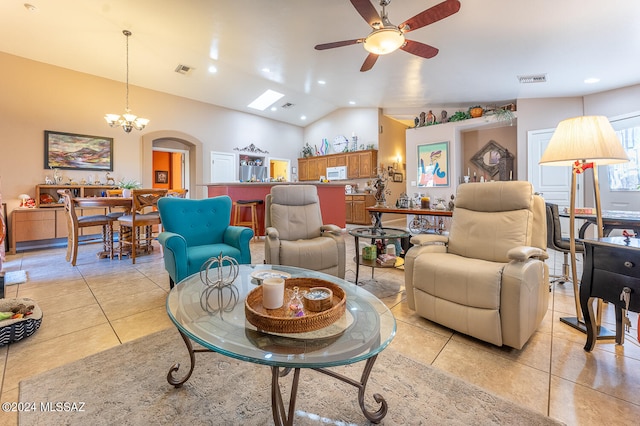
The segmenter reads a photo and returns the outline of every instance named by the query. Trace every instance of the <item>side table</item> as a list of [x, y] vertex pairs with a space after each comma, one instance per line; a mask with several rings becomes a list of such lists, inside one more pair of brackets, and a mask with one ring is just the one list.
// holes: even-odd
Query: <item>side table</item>
[[592, 304], [593, 298], [599, 298], [615, 305], [616, 323], [616, 343], [620, 344], [624, 343], [624, 335], [622, 311], [625, 307], [625, 302], [621, 300], [621, 294], [626, 287], [630, 290], [630, 300], [628, 310], [635, 312], [640, 312], [640, 238], [611, 237], [596, 239], [584, 239], [585, 251], [585, 260], [580, 290], [580, 301], [587, 332], [587, 340], [583, 350], [590, 352], [594, 347], [596, 342], [597, 330]]
[[362, 227], [358, 228], [355, 228], [348, 231], [355, 239], [355, 246], [356, 254], [354, 258], [356, 265], [356, 275], [355, 284], [358, 285], [359, 275], [359, 268], [360, 264], [371, 267], [372, 278], [373, 280], [375, 267], [391, 267], [381, 265], [376, 262], [376, 259], [366, 261], [360, 253], [359, 244], [359, 238], [365, 238], [370, 239], [372, 244], [378, 239], [385, 241], [391, 239], [397, 239], [408, 238], [411, 234], [404, 230], [395, 228], [373, 227]]

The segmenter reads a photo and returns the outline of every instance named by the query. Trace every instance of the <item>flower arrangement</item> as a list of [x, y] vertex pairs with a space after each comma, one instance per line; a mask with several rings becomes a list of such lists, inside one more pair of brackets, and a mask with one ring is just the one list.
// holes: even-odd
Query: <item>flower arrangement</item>
[[303, 157], [310, 157], [314, 155], [314, 152], [311, 146], [307, 143], [303, 146], [302, 151]]
[[138, 181], [134, 180], [120, 180], [117, 185], [119, 188], [126, 189], [136, 189], [141, 187], [141, 185]]

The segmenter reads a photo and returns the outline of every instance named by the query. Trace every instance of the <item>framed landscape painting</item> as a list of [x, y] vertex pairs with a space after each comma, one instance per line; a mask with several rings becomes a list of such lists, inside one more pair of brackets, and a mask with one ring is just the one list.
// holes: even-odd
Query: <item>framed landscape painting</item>
[[450, 185], [449, 170], [449, 142], [440, 142], [436, 143], [428, 144], [418, 146], [418, 172], [417, 181], [418, 187], [447, 187]]
[[52, 168], [75, 170], [75, 169], [88, 170], [113, 171], [113, 138], [51, 131], [45, 131], [45, 154], [44, 161], [45, 169], [54, 169]]

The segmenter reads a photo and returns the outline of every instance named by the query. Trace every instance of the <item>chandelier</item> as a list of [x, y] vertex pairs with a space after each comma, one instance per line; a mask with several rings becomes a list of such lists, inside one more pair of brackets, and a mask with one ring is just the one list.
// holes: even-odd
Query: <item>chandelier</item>
[[149, 123], [149, 119], [142, 118], [132, 114], [129, 108], [129, 37], [133, 34], [127, 30], [123, 30], [123, 33], [126, 37], [126, 106], [125, 113], [121, 115], [117, 114], [106, 114], [105, 119], [111, 127], [122, 127], [125, 132], [128, 133], [134, 128], [138, 130], [142, 130]]

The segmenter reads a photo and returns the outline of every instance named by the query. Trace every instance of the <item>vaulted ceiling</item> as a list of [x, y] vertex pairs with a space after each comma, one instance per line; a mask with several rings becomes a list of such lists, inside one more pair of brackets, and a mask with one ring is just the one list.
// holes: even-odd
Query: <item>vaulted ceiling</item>
[[[181, 0], [29, 0], [33, 8], [18, 0], [0, 1], [0, 51], [109, 79], [125, 81], [125, 38], [121, 30], [130, 29], [130, 84], [251, 113], [304, 127], [334, 110], [353, 106], [382, 108], [387, 115], [401, 119], [413, 117], [428, 106], [445, 107], [508, 103], [518, 98], [579, 96], [640, 83], [640, 2], [631, 0], [461, 0], [460, 12], [407, 34], [407, 38], [439, 48], [438, 56], [426, 60], [400, 50], [380, 57], [371, 71], [359, 72], [367, 53], [360, 44], [321, 51], [313, 49], [318, 44], [366, 37], [371, 29], [348, 0]], [[443, 0], [393, 0], [387, 8], [389, 20], [396, 25]], [[283, 93], [275, 111], [256, 112], [246, 106], [267, 88]], [[547, 83], [520, 84], [518, 76], [546, 74]], [[185, 75], [174, 71], [181, 64], [192, 69]], [[131, 92], [131, 106], [135, 113], [135, 90]], [[600, 82], [589, 84], [583, 82], [588, 78], [598, 78]], [[377, 0], [371, 2], [380, 11]]]

